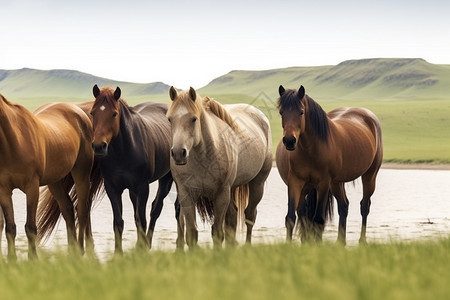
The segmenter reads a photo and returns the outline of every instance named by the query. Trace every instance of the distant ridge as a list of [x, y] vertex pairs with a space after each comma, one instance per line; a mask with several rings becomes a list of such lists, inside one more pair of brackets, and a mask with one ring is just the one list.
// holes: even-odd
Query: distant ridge
[[0, 70], [0, 93], [4, 94], [7, 98], [27, 98], [48, 97], [77, 98], [90, 100], [92, 97], [92, 88], [95, 83], [101, 86], [119, 86], [125, 91], [127, 96], [142, 96], [167, 93], [169, 86], [161, 82], [142, 84], [112, 80], [77, 71], [61, 69], [48, 70], [41, 70], [26, 68], [15, 70]]
[[[282, 84], [287, 88], [297, 88], [301, 85], [305, 86], [307, 93], [314, 98], [323, 100], [330, 99], [368, 99], [372, 100], [381, 99], [450, 99], [450, 65], [443, 65], [431, 64], [420, 58], [375, 58], [369, 59], [349, 60], [333, 65], [310, 67], [294, 67], [257, 71], [235, 70], [214, 79], [207, 86], [198, 89], [202, 95], [240, 94], [255, 97], [262, 94], [272, 99], [277, 98], [278, 85]], [[112, 80], [77, 71], [60, 69], [52, 70], [40, 70], [25, 68], [16, 70], [0, 70], [0, 92], [9, 99], [46, 98], [50, 101], [61, 98], [92, 100], [91, 90], [94, 84], [101, 86], [120, 86], [125, 98], [145, 99], [152, 100], [150, 96], [159, 95], [159, 99], [167, 100], [169, 85], [159, 82], [144, 84]]]
[[327, 99], [344, 98], [348, 99], [421, 98], [450, 98], [450, 65], [438, 65], [429, 63], [420, 58], [376, 58], [372, 59], [349, 60], [342, 62], [334, 66], [303, 67], [295, 67], [258, 71], [232, 71], [211, 81], [208, 85], [201, 89], [202, 94], [215, 93], [219, 94], [232, 93], [236, 94], [257, 95], [262, 92], [271, 97], [277, 97], [278, 86], [282, 84], [290, 88], [297, 88], [301, 85], [305, 86], [307, 93], [314, 97], [319, 97]]

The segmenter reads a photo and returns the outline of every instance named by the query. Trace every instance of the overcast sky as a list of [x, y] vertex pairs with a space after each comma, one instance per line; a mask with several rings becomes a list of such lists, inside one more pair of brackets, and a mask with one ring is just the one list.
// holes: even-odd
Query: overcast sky
[[383, 57], [420, 57], [432, 63], [450, 64], [450, 1], [415, 1], [378, 0], [374, 1], [323, 1], [267, 0], [253, 1], [237, 0], [215, 1], [177, 1], [171, 0], [155, 1], [133, 0], [118, 1], [110, 0], [46, 0], [42, 1], [0, 0], [0, 69], [17, 69], [25, 67], [41, 69], [72, 69], [111, 79], [145, 83], [160, 81], [185, 89], [191, 86], [199, 89], [213, 79], [232, 70], [260, 70], [296, 66], [333, 65], [348, 59]]

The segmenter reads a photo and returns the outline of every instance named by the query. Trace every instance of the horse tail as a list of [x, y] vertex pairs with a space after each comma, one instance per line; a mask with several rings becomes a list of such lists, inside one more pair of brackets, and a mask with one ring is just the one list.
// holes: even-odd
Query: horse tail
[[242, 230], [246, 221], [245, 216], [245, 210], [248, 204], [249, 192], [249, 186], [250, 185], [247, 184], [239, 186], [234, 190], [234, 198], [235, 204], [237, 208], [237, 226]]
[[196, 205], [197, 210], [202, 221], [203, 222], [207, 222], [211, 224], [215, 223], [214, 222], [214, 206], [212, 201], [207, 197], [200, 196], [197, 200]]
[[[55, 228], [61, 215], [61, 211], [55, 198], [51, 193], [47, 185], [41, 192], [40, 201], [37, 213], [37, 235], [38, 241], [47, 240]], [[101, 173], [98, 159], [94, 158], [93, 166], [90, 175], [90, 187], [88, 197], [88, 204], [91, 208], [95, 202], [102, 197], [104, 193], [103, 180]], [[75, 223], [78, 225], [77, 209], [78, 199], [73, 178], [69, 173], [63, 180], [63, 187], [71, 200], [74, 208]]]
[[[42, 240], [46, 241], [56, 226], [59, 220], [61, 213], [59, 206], [56, 200], [52, 194], [47, 185], [41, 191], [39, 204], [37, 212], [37, 238], [40, 243]], [[69, 174], [62, 180], [63, 186], [65, 191], [70, 191], [74, 184], [73, 177]]]
[[[245, 222], [245, 209], [248, 203], [249, 189], [248, 183], [237, 187], [231, 191], [231, 198], [236, 206], [237, 210], [237, 221], [239, 227], [243, 228]], [[196, 207], [202, 222], [214, 223], [214, 204], [210, 199], [206, 197], [201, 196], [197, 198]]]
[[[297, 213], [300, 219], [305, 216], [307, 220], [300, 220], [296, 224], [296, 232], [300, 233], [300, 235], [305, 234], [305, 231], [309, 231], [312, 229], [308, 227], [313, 225], [303, 222], [312, 222], [317, 224], [321, 224], [325, 225], [328, 220], [332, 220], [334, 214], [333, 196], [330, 189], [328, 190], [328, 194], [325, 200], [325, 203], [319, 203], [317, 200], [317, 191], [315, 188], [311, 188], [306, 195], [302, 205], [297, 208]], [[302, 228], [302, 226], [306, 226], [308, 228]]]

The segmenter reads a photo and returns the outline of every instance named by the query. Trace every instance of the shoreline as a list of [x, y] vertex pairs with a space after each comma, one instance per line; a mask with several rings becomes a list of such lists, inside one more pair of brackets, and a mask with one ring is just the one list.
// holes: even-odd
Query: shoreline
[[[438, 163], [410, 163], [390, 162], [382, 162], [381, 169], [407, 170], [450, 170], [450, 164]], [[277, 161], [273, 160], [273, 167], [276, 167], [276, 162]]]
[[450, 164], [434, 163], [402, 163], [388, 162], [384, 162], [381, 167], [381, 168], [386, 169], [396, 169], [400, 170], [402, 169], [409, 170], [413, 169], [420, 170], [450, 170]]

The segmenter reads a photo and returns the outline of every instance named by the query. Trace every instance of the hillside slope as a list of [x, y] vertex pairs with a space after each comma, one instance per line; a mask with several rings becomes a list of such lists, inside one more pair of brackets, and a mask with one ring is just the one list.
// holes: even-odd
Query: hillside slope
[[441, 65], [431, 64], [422, 59], [363, 59], [345, 61], [335, 66], [305, 67], [296, 67], [259, 71], [233, 71], [215, 79], [200, 90], [203, 94], [236, 94], [257, 95], [264, 92], [270, 98], [277, 97], [278, 86], [282, 84], [288, 88], [297, 88], [303, 84], [312, 98], [337, 99], [371, 99], [441, 99], [450, 97], [450, 65]]
[[0, 70], [0, 93], [11, 99], [36, 98], [52, 97], [90, 99], [92, 98], [92, 88], [95, 83], [101, 86], [119, 86], [126, 92], [128, 96], [141, 96], [167, 93], [169, 86], [160, 82], [141, 84], [117, 81], [99, 77], [77, 71], [69, 70], [50, 70], [48, 71], [24, 68], [17, 70]]

